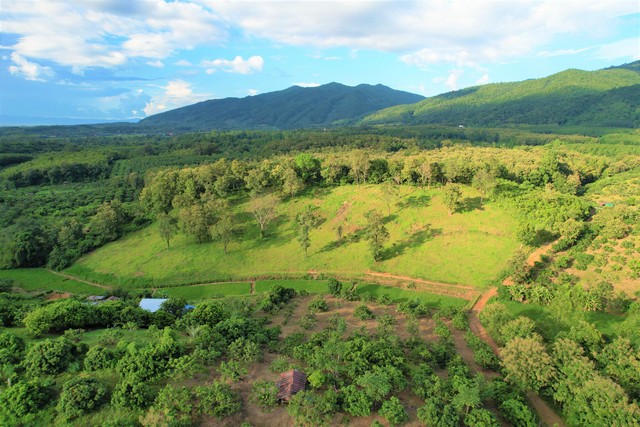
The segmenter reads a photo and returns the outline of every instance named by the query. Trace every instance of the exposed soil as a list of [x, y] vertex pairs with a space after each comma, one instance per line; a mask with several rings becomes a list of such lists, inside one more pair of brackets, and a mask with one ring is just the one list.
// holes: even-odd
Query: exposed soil
[[47, 295], [46, 294], [45, 300], [55, 300], [69, 298], [73, 295], [67, 292], [63, 293], [53, 292]]
[[395, 275], [390, 273], [376, 272], [369, 271], [365, 273], [365, 278], [378, 283], [394, 286], [401, 287], [412, 290], [424, 291], [437, 294], [451, 296], [471, 300], [478, 295], [477, 289], [469, 286], [449, 284], [414, 278], [406, 276]]

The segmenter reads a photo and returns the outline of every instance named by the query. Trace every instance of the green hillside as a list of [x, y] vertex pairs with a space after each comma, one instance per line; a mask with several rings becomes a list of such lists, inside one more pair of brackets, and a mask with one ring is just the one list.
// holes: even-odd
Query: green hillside
[[166, 128], [179, 131], [192, 130], [233, 129], [288, 129], [327, 126], [337, 122], [349, 122], [380, 109], [400, 104], [414, 103], [424, 99], [420, 95], [391, 89], [382, 85], [373, 86], [364, 84], [352, 87], [336, 83], [332, 83], [318, 87], [304, 88], [296, 86], [280, 91], [242, 98], [231, 98], [210, 100], [154, 115], [140, 121], [139, 126], [146, 127]]
[[430, 123], [496, 126], [515, 124], [548, 124], [635, 127], [640, 124], [640, 74], [632, 63], [622, 67], [590, 72], [572, 69], [544, 78], [519, 82], [490, 84], [463, 89], [429, 98], [416, 104], [396, 106], [372, 114], [363, 119], [364, 124], [425, 124]]
[[[386, 214], [389, 208], [384, 200], [381, 186], [347, 186], [333, 188], [323, 194], [302, 196], [281, 204], [278, 209], [278, 219], [265, 239], [259, 239], [256, 225], [249, 215], [240, 212], [247, 208], [242, 203], [236, 207], [238, 217], [242, 217], [241, 236], [229, 245], [229, 251], [226, 255], [220, 242], [197, 244], [193, 238], [183, 235], [176, 236], [169, 251], [154, 225], [105, 246], [88, 255], [68, 270], [72, 274], [111, 284], [126, 283], [141, 286], [160, 286], [264, 276], [300, 276], [311, 270], [336, 274], [357, 276], [368, 270], [382, 271], [444, 282], [480, 286], [497, 277], [518, 245], [515, 239], [515, 220], [493, 203], [450, 216], [442, 202], [440, 189], [418, 189], [404, 186], [399, 195], [390, 201], [391, 215], [386, 218], [390, 237], [382, 262], [374, 263], [367, 242], [358, 234], [366, 223], [364, 215], [369, 209], [378, 209]], [[306, 260], [296, 237], [294, 215], [310, 203], [317, 206], [321, 225], [311, 232], [311, 246]], [[343, 244], [336, 244], [335, 219], [339, 210], [346, 219]], [[464, 195], [472, 201], [477, 199], [477, 192], [467, 187]]]

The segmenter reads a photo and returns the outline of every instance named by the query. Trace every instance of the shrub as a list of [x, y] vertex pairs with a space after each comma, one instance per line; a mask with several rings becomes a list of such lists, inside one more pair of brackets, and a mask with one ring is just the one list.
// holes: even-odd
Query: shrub
[[195, 394], [198, 400], [197, 409], [200, 414], [210, 415], [220, 419], [237, 412], [241, 410], [242, 404], [239, 395], [232, 390], [228, 385], [214, 381], [210, 386], [201, 386], [195, 388]]
[[342, 283], [336, 279], [331, 277], [328, 281], [328, 289], [330, 294], [336, 297], [339, 297], [341, 293], [342, 289]]
[[103, 369], [113, 368], [115, 364], [115, 360], [114, 356], [113, 351], [107, 348], [98, 345], [93, 347], [88, 351], [84, 360], [84, 366], [87, 371], [93, 371]]
[[307, 330], [311, 330], [312, 329], [316, 326], [317, 322], [317, 318], [315, 314], [311, 313], [305, 315], [300, 318], [299, 323], [300, 327]]
[[46, 374], [56, 374], [64, 371], [73, 359], [72, 351], [73, 347], [69, 340], [62, 337], [55, 339], [46, 339], [42, 341], [34, 343], [27, 351], [23, 364], [29, 374], [35, 376]]
[[367, 305], [363, 304], [360, 304], [355, 308], [353, 313], [354, 317], [355, 317], [361, 320], [365, 320], [372, 319], [375, 317], [371, 310], [369, 309]]
[[259, 406], [263, 411], [268, 411], [277, 404], [277, 399], [278, 387], [273, 381], [259, 380], [253, 384], [250, 398], [252, 402]]
[[392, 425], [400, 424], [406, 422], [409, 418], [406, 410], [399, 400], [396, 396], [392, 396], [389, 400], [384, 401], [378, 413], [385, 418]]
[[34, 380], [17, 382], [6, 388], [4, 388], [0, 394], [0, 424], [5, 425], [28, 425], [34, 414], [35, 414], [53, 398], [50, 387], [52, 382], [35, 379]]
[[56, 409], [61, 416], [68, 420], [72, 419], [93, 411], [100, 407], [106, 400], [107, 391], [104, 385], [92, 378], [80, 377], [76, 377], [64, 383]]
[[312, 313], [319, 312], [325, 312], [329, 310], [328, 304], [326, 302], [322, 296], [316, 296], [310, 303], [308, 307], [309, 311], [314, 312]]

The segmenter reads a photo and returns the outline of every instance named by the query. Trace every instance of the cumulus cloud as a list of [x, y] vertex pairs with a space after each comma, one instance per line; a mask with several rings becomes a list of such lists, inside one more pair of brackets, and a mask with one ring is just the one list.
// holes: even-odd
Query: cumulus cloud
[[162, 87], [163, 91], [160, 95], [152, 97], [146, 104], [143, 110], [147, 116], [202, 101], [211, 98], [211, 95], [194, 93], [190, 83], [182, 80], [177, 79], [168, 82], [166, 86]]
[[339, 3], [331, 1], [237, 1], [197, 0], [216, 10], [229, 21], [243, 29], [247, 34], [272, 40], [279, 43], [323, 48], [344, 47], [355, 49], [372, 49], [399, 53], [407, 64], [422, 67], [437, 63], [450, 63], [459, 66], [478, 63], [502, 61], [518, 56], [536, 53], [557, 38], [569, 35], [595, 38], [613, 33], [620, 16], [637, 13], [637, 0], [620, 0], [612, 2], [603, 2], [599, 0], [521, 0], [517, 1], [497, 0], [411, 0], [398, 2], [357, 0]]
[[36, 63], [29, 61], [17, 53], [13, 52], [11, 55], [11, 59], [14, 65], [9, 66], [9, 71], [12, 75], [23, 76], [26, 80], [39, 81], [45, 81], [45, 76], [52, 76], [53, 73], [50, 67], [42, 66]]
[[460, 69], [453, 69], [450, 73], [445, 82], [445, 84], [449, 89], [453, 91], [458, 89], [458, 80], [464, 73], [464, 71]]
[[226, 38], [226, 27], [214, 12], [199, 4], [186, 2], [169, 2], [158, 0], [128, 2], [116, 1], [86, 1], [82, 0], [48, 1], [3, 0], [3, 32], [17, 35], [17, 42], [8, 47], [21, 56], [33, 60], [45, 60], [56, 64], [73, 68], [76, 72], [89, 67], [118, 67], [135, 58], [149, 59], [152, 63], [166, 58], [178, 50], [193, 48], [204, 43], [214, 43]]
[[482, 75], [476, 82], [477, 85], [483, 85], [489, 83], [490, 79], [488, 74], [486, 73]]
[[622, 58], [631, 58], [631, 61], [640, 60], [640, 40], [637, 38], [629, 38], [631, 39], [626, 39], [616, 42], [600, 46], [597, 49], [597, 56], [600, 58], [613, 61], [614, 60], [618, 60]]
[[317, 87], [321, 85], [320, 83], [312, 82], [297, 82], [292, 84], [295, 86], [297, 86], [305, 88]]
[[248, 74], [261, 71], [265, 62], [261, 56], [252, 56], [245, 60], [241, 56], [237, 56], [232, 60], [221, 59], [209, 60], [203, 60], [200, 65], [206, 68], [207, 74], [212, 74], [219, 70], [231, 73]]

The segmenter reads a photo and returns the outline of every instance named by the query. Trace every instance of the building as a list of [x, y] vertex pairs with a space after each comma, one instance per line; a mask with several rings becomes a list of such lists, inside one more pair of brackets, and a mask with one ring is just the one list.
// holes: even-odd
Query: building
[[139, 307], [150, 312], [154, 313], [160, 309], [162, 304], [169, 299], [165, 298], [142, 298], [139, 304]]
[[277, 399], [280, 402], [288, 402], [297, 392], [305, 390], [307, 379], [306, 374], [298, 370], [294, 369], [289, 371], [282, 373], [278, 382], [277, 383], [278, 388]]

